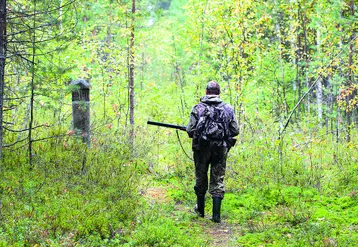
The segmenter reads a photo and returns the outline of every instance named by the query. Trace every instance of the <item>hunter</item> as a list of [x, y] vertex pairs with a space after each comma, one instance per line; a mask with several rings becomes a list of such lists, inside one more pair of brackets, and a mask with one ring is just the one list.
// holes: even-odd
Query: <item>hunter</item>
[[224, 180], [227, 156], [230, 149], [235, 143], [234, 137], [239, 134], [239, 126], [232, 107], [224, 102], [220, 99], [220, 85], [215, 81], [211, 81], [207, 83], [206, 91], [206, 95], [201, 98], [199, 103], [193, 107], [190, 117], [189, 123], [186, 128], [187, 133], [192, 140], [192, 145], [195, 168], [195, 175], [196, 177], [194, 189], [197, 197], [197, 203], [195, 207], [195, 211], [200, 217], [204, 217], [205, 201], [205, 195], [208, 189], [208, 172], [210, 164], [210, 175], [209, 192], [213, 200], [212, 217], [212, 221], [219, 223], [220, 219], [221, 202], [224, 197], [225, 190], [224, 187]]

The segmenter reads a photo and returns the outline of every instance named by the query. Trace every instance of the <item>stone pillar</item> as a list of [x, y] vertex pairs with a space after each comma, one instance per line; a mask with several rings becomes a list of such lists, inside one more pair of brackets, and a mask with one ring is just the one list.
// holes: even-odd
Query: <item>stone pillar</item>
[[80, 79], [71, 82], [72, 86], [72, 104], [73, 124], [73, 128], [77, 136], [82, 136], [82, 140], [90, 146], [90, 101], [89, 97], [90, 93], [90, 84], [86, 80]]

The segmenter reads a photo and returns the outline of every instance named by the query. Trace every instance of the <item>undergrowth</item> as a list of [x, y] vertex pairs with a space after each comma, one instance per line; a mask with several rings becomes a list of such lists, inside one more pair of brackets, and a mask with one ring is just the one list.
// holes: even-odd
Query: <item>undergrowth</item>
[[[5, 154], [5, 162], [2, 166], [2, 177], [0, 182], [1, 198], [0, 246], [211, 246], [215, 241], [215, 224], [209, 221], [212, 203], [208, 194], [205, 207], [206, 219], [198, 219], [192, 211], [195, 204], [194, 183], [194, 164], [182, 153], [174, 134], [167, 130], [158, 130], [152, 135], [145, 130], [140, 128], [134, 151], [130, 149], [128, 143], [114, 140], [107, 136], [93, 142], [91, 149], [71, 139], [62, 140], [56, 139], [36, 146], [31, 168], [25, 153], [20, 150]], [[227, 190], [222, 206], [222, 223], [228, 227], [230, 241], [222, 242], [220, 246], [358, 246], [357, 196], [358, 164], [356, 156], [358, 148], [354, 140], [348, 144], [329, 135], [311, 131], [289, 132], [280, 140], [267, 125], [264, 131], [260, 127], [240, 135], [237, 146], [230, 151], [225, 181]], [[146, 191], [151, 188], [163, 188], [164, 198], [147, 198]], [[190, 154], [190, 139], [180, 134], [184, 149]]]
[[70, 246], [76, 243], [91, 246], [99, 246], [104, 239], [113, 239], [116, 235], [124, 233], [135, 219], [139, 204], [137, 189], [138, 172], [136, 161], [127, 159], [129, 150], [125, 145], [105, 149], [101, 146], [89, 149], [85, 145], [74, 142], [61, 145], [56, 139], [38, 147], [32, 166], [28, 165], [26, 154], [20, 151], [5, 154], [5, 161], [2, 167], [2, 176], [1, 183], [2, 199], [0, 231], [0, 242], [2, 246], [19, 246], [41, 244], [51, 246], [63, 245]]
[[[285, 135], [278, 138], [275, 131], [265, 124], [264, 128], [257, 127], [251, 132], [247, 131], [240, 136], [236, 147], [231, 150], [227, 164], [227, 170], [225, 180], [227, 192], [223, 201], [222, 216], [223, 222], [230, 225], [233, 232], [231, 238], [236, 239], [236, 243], [229, 246], [358, 246], [357, 222], [358, 198], [356, 194], [358, 187], [358, 165], [356, 140], [346, 143], [343, 135], [338, 139], [323, 130], [303, 128], [297, 131], [289, 129]], [[177, 152], [167, 152], [162, 147], [161, 152], [166, 162], [159, 160], [155, 163], [156, 169], [152, 177], [156, 179], [157, 186], [166, 186], [171, 200], [185, 205], [186, 210], [190, 210], [195, 204], [195, 195], [193, 190], [194, 180], [194, 169], [193, 162], [186, 158], [178, 146]], [[208, 194], [205, 212], [210, 215], [212, 203]], [[168, 137], [168, 145], [172, 148], [176, 141], [174, 137]], [[190, 141], [183, 138], [185, 150], [190, 150]], [[169, 167], [164, 165], [173, 164]]]

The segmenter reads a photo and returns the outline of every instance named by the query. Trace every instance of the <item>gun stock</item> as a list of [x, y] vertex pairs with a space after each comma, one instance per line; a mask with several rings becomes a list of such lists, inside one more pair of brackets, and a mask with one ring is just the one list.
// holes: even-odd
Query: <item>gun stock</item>
[[186, 126], [182, 126], [171, 124], [162, 123], [162, 122], [147, 121], [147, 124], [152, 125], [160, 126], [163, 127], [172, 128], [184, 131], [186, 131]]

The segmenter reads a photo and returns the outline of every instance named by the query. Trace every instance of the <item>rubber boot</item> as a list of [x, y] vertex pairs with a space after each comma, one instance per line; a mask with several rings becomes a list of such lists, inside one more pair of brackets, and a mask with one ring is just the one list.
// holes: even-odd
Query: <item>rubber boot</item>
[[220, 223], [221, 219], [220, 221], [220, 216], [221, 204], [222, 198], [218, 197], [213, 197], [213, 214], [212, 221], [218, 223]]
[[194, 209], [196, 213], [197, 213], [199, 217], [204, 217], [205, 201], [205, 195], [201, 196], [197, 196], [197, 203]]

